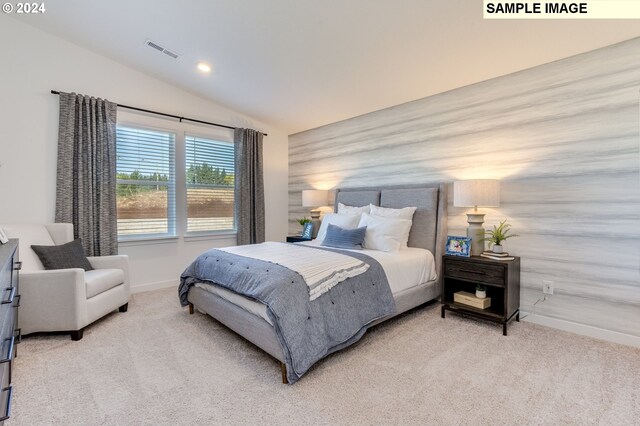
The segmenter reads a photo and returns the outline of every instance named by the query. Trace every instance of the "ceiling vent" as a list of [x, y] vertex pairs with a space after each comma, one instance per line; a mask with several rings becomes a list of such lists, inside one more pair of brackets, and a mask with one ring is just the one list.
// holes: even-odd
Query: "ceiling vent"
[[151, 40], [147, 39], [145, 43], [146, 43], [146, 45], [171, 57], [174, 59], [177, 59], [179, 55], [167, 49], [155, 42]]

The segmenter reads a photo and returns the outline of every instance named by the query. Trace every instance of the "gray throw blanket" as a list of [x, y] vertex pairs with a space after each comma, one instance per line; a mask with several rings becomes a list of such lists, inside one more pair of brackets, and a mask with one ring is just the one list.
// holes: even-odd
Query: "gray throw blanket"
[[277, 264], [236, 255], [213, 249], [201, 254], [182, 274], [179, 289], [180, 302], [184, 306], [188, 305], [187, 295], [190, 287], [197, 282], [210, 282], [267, 305], [267, 313], [273, 324], [283, 350], [289, 383], [293, 384], [318, 360], [359, 340], [372, 322], [395, 312], [395, 304], [384, 269], [376, 260], [364, 254], [325, 248], [317, 249], [332, 250], [361, 260], [371, 265], [367, 271], [355, 277], [348, 278], [315, 300], [310, 301], [308, 288], [302, 277], [297, 273]]

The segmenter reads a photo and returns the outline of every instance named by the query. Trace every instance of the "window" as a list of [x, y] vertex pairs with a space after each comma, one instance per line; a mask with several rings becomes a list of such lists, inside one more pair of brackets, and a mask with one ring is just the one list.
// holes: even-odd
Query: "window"
[[157, 237], [174, 237], [180, 235], [198, 236], [209, 234], [235, 232], [234, 207], [234, 145], [225, 133], [216, 132], [207, 137], [190, 135], [180, 128], [165, 130], [154, 129], [123, 124], [116, 127], [117, 172], [117, 219], [119, 241], [126, 241]]
[[116, 132], [117, 174], [117, 217], [118, 237], [125, 240], [129, 237], [152, 236], [175, 236], [175, 134], [170, 132], [118, 126]]
[[185, 135], [185, 162], [187, 197], [187, 233], [231, 230], [235, 230], [234, 215], [234, 147], [232, 143]]

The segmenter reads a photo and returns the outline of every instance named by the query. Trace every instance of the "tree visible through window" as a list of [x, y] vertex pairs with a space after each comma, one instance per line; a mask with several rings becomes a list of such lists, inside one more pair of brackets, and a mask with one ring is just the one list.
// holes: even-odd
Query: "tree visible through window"
[[116, 133], [117, 173], [117, 217], [119, 237], [147, 235], [175, 235], [175, 134], [166, 132], [117, 126]]
[[200, 232], [230, 230], [235, 229], [234, 216], [234, 148], [232, 143], [213, 140], [192, 136], [185, 136], [186, 155], [187, 211], [187, 232]]

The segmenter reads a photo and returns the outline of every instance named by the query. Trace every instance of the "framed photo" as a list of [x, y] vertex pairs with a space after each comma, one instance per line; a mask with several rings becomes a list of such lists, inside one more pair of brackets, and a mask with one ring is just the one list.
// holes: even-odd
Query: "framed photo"
[[311, 223], [309, 222], [304, 225], [303, 231], [301, 235], [302, 238], [305, 238], [312, 239], [313, 233], [313, 223]]
[[446, 246], [446, 254], [449, 255], [459, 256], [466, 257], [470, 257], [471, 243], [471, 238], [466, 237], [452, 236], [448, 236]]

